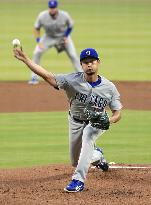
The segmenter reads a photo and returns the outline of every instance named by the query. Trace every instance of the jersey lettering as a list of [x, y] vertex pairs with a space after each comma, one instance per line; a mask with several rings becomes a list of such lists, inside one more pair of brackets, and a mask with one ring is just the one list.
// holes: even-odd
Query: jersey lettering
[[76, 93], [75, 98], [76, 100], [77, 98], [80, 102], [85, 103], [87, 98], [87, 95], [82, 93]]
[[102, 97], [92, 95], [91, 98], [91, 99], [90, 103], [94, 105], [95, 106], [96, 106], [101, 110], [105, 108], [107, 104], [107, 100], [102, 98]]
[[[101, 110], [103, 110], [106, 106], [108, 103], [106, 99], [103, 99], [103, 98], [96, 95], [95, 97], [95, 95], [91, 95], [90, 101], [89, 103], [95, 106], [96, 106]], [[84, 103], [86, 103], [87, 98], [88, 100], [88, 95], [81, 93], [77, 92], [75, 96], [75, 99], [79, 100], [79, 102]]]

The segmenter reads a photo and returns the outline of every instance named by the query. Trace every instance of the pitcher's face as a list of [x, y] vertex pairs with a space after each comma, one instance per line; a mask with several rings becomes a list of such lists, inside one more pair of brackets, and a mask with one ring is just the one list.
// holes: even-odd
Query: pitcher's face
[[84, 73], [86, 73], [88, 75], [92, 75], [96, 73], [98, 73], [98, 69], [100, 62], [101, 61], [93, 58], [86, 58], [81, 61], [81, 65], [83, 69]]

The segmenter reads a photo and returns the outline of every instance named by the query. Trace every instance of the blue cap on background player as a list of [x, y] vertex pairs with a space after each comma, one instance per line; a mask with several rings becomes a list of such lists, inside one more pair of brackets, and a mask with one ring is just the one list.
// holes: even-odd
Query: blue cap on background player
[[56, 0], [50, 0], [48, 3], [48, 7], [51, 8], [56, 8], [58, 5], [58, 1]]
[[83, 50], [80, 55], [80, 61], [81, 61], [86, 58], [93, 58], [99, 60], [99, 58], [98, 54], [96, 50], [92, 48], [87, 48]]

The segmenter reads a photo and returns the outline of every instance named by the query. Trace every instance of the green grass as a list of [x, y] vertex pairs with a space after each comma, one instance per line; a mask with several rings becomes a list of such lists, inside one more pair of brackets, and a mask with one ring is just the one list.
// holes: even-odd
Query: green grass
[[[60, 2], [60, 9], [67, 10], [73, 18], [75, 22], [75, 26], [72, 35], [74, 41], [76, 46], [78, 55], [83, 48], [88, 47], [95, 47], [98, 51], [100, 55], [102, 63], [100, 72], [108, 78], [112, 80], [151, 80], [151, 63], [150, 59], [151, 47], [151, 27], [149, 26], [151, 23], [151, 2], [146, 0], [133, 1], [125, 0], [105, 0], [107, 1], [99, 0], [88, 1], [84, 0], [65, 0]], [[28, 80], [30, 73], [22, 63], [13, 58], [11, 41], [15, 38], [19, 38], [22, 42], [24, 49], [29, 56], [32, 57], [32, 53], [35, 46], [35, 40], [33, 34], [33, 25], [38, 13], [42, 10], [47, 9], [47, 1], [39, 0], [35, 1], [23, 0], [1, 0], [0, 6], [1, 14], [0, 22], [2, 31], [1, 32], [1, 42], [0, 46], [1, 50], [0, 55], [0, 81], [15, 80]], [[58, 73], [64, 73], [71, 72], [73, 69], [71, 63], [68, 58], [64, 53], [58, 56], [55, 50], [53, 49], [48, 51], [43, 57], [41, 63], [44, 67], [53, 72]]]
[[[47, 113], [16, 113], [0, 114], [0, 168], [21, 167], [25, 167], [37, 165], [45, 165], [53, 163], [70, 163], [69, 157], [68, 146], [68, 133], [67, 112], [51, 112]], [[151, 140], [150, 136], [151, 130], [150, 126], [151, 116], [151, 112], [143, 111], [138, 111], [124, 110], [122, 120], [117, 124], [112, 126], [109, 131], [108, 131], [97, 140], [97, 144], [104, 149], [105, 155], [108, 161], [113, 161], [121, 163], [151, 163], [151, 153], [150, 148]]]
[[[20, 113], [16, 114], [1, 114], [0, 121], [1, 126], [0, 131], [0, 151], [1, 149], [0, 165], [1, 167], [22, 166], [28, 166], [42, 164], [63, 162], [67, 161], [68, 149], [68, 140], [66, 136], [67, 134], [65, 114], [63, 113]], [[58, 121], [63, 121], [63, 123], [58, 125]]]
[[106, 154], [109, 160], [109, 161], [113, 161], [121, 163], [150, 163], [151, 165], [151, 154], [150, 145], [151, 141], [150, 136], [151, 130], [150, 126], [151, 116], [150, 118], [151, 111], [142, 111], [124, 110], [122, 119], [118, 124], [114, 125], [113, 126], [109, 132], [104, 135], [102, 139], [104, 143], [101, 143], [101, 140], [99, 141], [105, 149]]

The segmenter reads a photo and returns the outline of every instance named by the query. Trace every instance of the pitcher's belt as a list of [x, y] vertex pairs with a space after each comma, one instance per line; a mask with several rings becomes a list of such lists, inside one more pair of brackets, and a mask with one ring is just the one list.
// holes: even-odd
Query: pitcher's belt
[[83, 124], [83, 123], [88, 124], [89, 122], [89, 120], [83, 120], [79, 119], [73, 115], [72, 115], [70, 111], [69, 110], [69, 115], [72, 117], [75, 122]]

